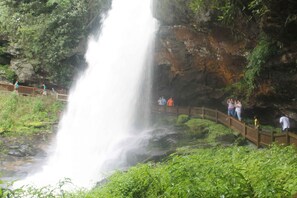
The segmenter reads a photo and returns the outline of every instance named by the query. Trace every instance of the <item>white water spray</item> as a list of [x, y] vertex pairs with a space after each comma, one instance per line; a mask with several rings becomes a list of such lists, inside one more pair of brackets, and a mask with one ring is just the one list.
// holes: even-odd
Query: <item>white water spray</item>
[[101, 30], [99, 39], [92, 38], [89, 42], [88, 50], [86, 56], [88, 64], [88, 68], [78, 81], [71, 91], [69, 96], [67, 109], [61, 120], [58, 131], [55, 149], [45, 166], [42, 167], [42, 171], [30, 177], [26, 178], [24, 183], [33, 184], [40, 186], [52, 184], [56, 184], [60, 180], [64, 178], [70, 178], [75, 185], [82, 187], [91, 187], [98, 181], [106, 176], [104, 172], [107, 161], [111, 161], [117, 164], [112, 164], [113, 167], [121, 167], [125, 162], [119, 160], [123, 157], [121, 152], [128, 143], [123, 144], [131, 135], [133, 128], [134, 117], [138, 100], [144, 99], [140, 96], [142, 79], [147, 66], [149, 48], [153, 42], [155, 30], [155, 21], [152, 16], [151, 9], [150, 0], [113, 0], [112, 8], [109, 12], [107, 17], [103, 23]]

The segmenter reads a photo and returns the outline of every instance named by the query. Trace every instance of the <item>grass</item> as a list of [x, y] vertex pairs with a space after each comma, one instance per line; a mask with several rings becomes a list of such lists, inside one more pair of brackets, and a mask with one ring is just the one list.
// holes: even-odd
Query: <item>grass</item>
[[63, 104], [50, 97], [40, 96], [33, 97], [17, 95], [16, 93], [0, 93], [0, 134], [10, 136], [14, 136], [28, 134], [36, 132], [40, 132], [42, 130], [46, 130], [50, 129], [52, 123], [56, 122], [59, 117], [59, 113], [63, 108]]

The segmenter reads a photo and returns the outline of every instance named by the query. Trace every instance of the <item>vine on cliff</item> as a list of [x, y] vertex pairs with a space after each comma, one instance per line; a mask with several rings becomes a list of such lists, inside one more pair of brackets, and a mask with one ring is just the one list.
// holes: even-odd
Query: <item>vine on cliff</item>
[[269, 38], [264, 36], [265, 37], [261, 37], [261, 38], [257, 45], [248, 57], [248, 62], [246, 70], [244, 76], [244, 83], [246, 84], [247, 92], [247, 96], [250, 96], [255, 88], [256, 88], [256, 84], [255, 79], [259, 76], [264, 64], [266, 63], [269, 58], [277, 52], [277, 48], [275, 42], [270, 39]]

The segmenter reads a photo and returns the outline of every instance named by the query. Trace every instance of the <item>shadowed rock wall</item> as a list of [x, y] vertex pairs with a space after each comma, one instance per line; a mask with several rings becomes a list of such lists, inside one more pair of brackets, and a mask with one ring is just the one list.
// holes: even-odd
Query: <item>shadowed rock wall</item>
[[[260, 25], [252, 21], [246, 24], [239, 18], [236, 24], [240, 34], [218, 23], [213, 21], [210, 11], [202, 11], [199, 13], [194, 13], [187, 7], [190, 1], [168, 0], [158, 0], [154, 2], [154, 15], [159, 20], [160, 26], [157, 35], [154, 67], [155, 71], [154, 80], [154, 100], [157, 100], [160, 95], [166, 98], [173, 97], [177, 105], [206, 106], [219, 109], [224, 111], [226, 98], [230, 96], [234, 96], [234, 93], [230, 92], [226, 88], [242, 79], [248, 62], [247, 57], [256, 45], [259, 34], [261, 28], [269, 33], [269, 28], [275, 21], [269, 25], [267, 18], [263, 18]], [[249, 116], [262, 113], [264, 122], [273, 122], [277, 125], [277, 119], [280, 113], [286, 113], [293, 119], [297, 119], [297, 105], [296, 101], [297, 85], [297, 71], [296, 60], [297, 54], [296, 41], [290, 42], [284, 41], [278, 54], [274, 55], [265, 66], [256, 81], [257, 86], [254, 92], [245, 105], [245, 114]], [[275, 31], [271, 32], [272, 37]]]

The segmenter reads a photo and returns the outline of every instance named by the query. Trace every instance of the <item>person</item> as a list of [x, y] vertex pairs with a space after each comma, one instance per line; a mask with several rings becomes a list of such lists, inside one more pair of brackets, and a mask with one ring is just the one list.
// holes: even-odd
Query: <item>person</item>
[[43, 90], [42, 95], [47, 95], [46, 86], [44, 83], [42, 84]]
[[157, 102], [159, 103], [157, 104], [161, 106], [162, 104], [162, 98], [160, 96]]
[[165, 106], [167, 102], [165, 98], [162, 96], [161, 102], [162, 101], [161, 105], [164, 106]]
[[241, 117], [242, 105], [240, 101], [238, 100], [236, 100], [235, 103], [235, 109], [236, 115], [239, 121], [241, 121], [242, 118]]
[[16, 92], [18, 92], [19, 86], [18, 80], [17, 79], [14, 85], [14, 88]]
[[172, 97], [170, 97], [167, 102], [167, 106], [169, 107], [173, 107], [174, 106], [174, 102]]
[[289, 128], [290, 128], [290, 124], [289, 119], [286, 115], [282, 115], [280, 118], [279, 122], [280, 122], [282, 130], [282, 132], [288, 132]]
[[228, 111], [228, 116], [234, 116], [235, 113], [234, 108], [235, 110], [234, 102], [232, 98], [228, 98], [230, 99], [227, 99]]
[[254, 125], [256, 129], [260, 130], [260, 124], [259, 120], [257, 116], [254, 116]]

